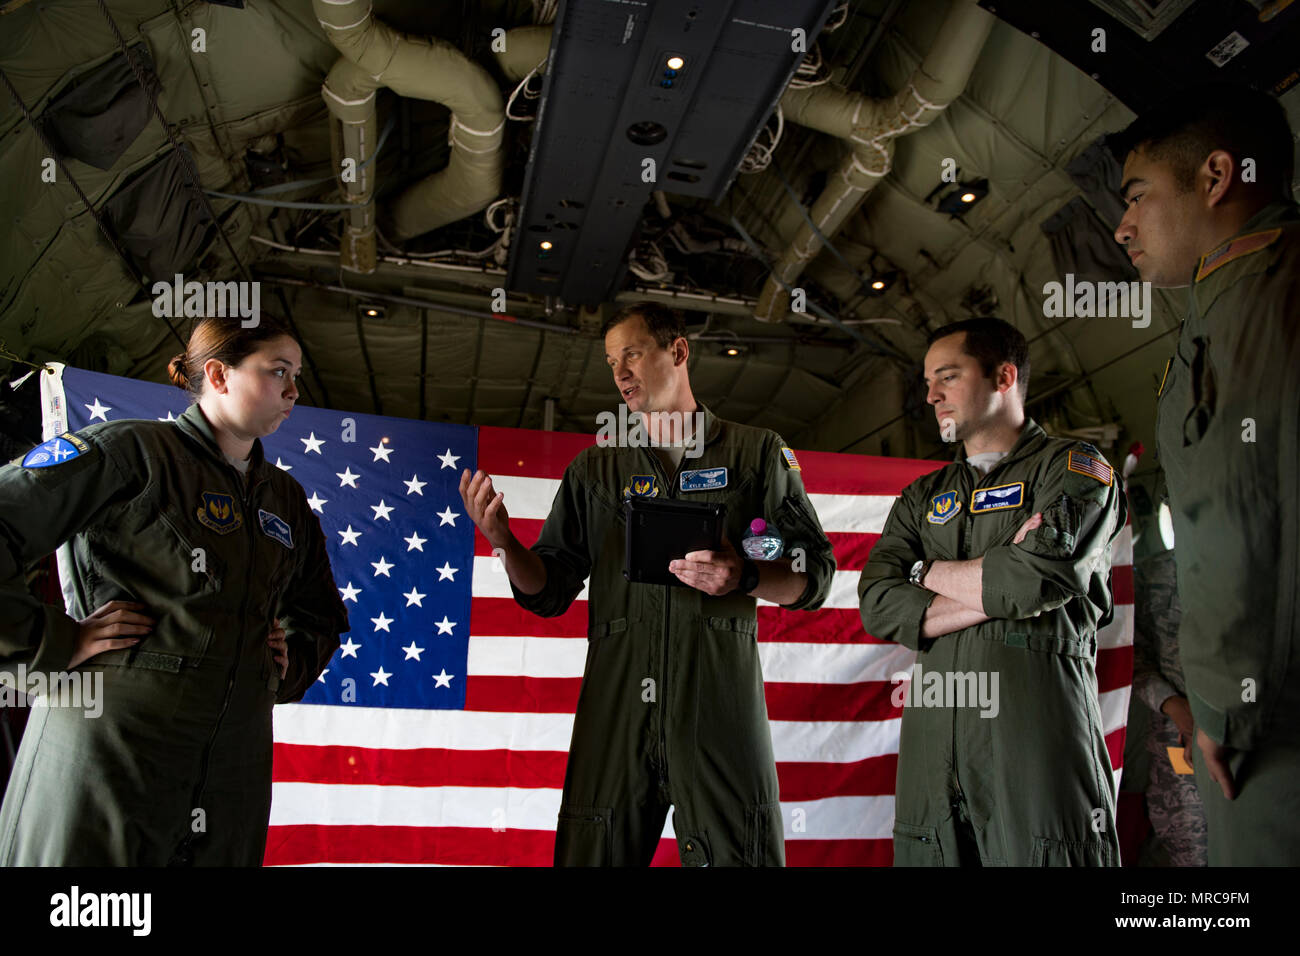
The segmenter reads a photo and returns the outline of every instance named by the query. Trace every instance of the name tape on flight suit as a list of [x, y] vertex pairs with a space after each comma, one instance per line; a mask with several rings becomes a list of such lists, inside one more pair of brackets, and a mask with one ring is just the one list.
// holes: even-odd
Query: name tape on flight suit
[[962, 504], [958, 497], [956, 489], [939, 494], [932, 498], [930, 507], [925, 516], [929, 523], [940, 525], [946, 524], [950, 520], [961, 510]]
[[1105, 462], [1086, 454], [1070, 450], [1068, 454], [1067, 468], [1071, 471], [1089, 476], [1103, 484], [1109, 486], [1112, 480], [1113, 469]]
[[1005, 485], [975, 490], [972, 495], [971, 508], [971, 514], [1018, 508], [1023, 504], [1024, 482], [1018, 482]]
[[293, 545], [291, 530], [287, 522], [272, 513], [259, 508], [258, 513], [259, 522], [263, 533], [282, 543], [286, 547], [292, 549]]
[[85, 442], [70, 433], [65, 433], [32, 448], [23, 459], [21, 465], [26, 468], [38, 468], [49, 467], [69, 461], [88, 451], [89, 447]]
[[680, 488], [682, 492], [693, 492], [719, 489], [728, 486], [728, 469], [724, 467], [716, 467], [683, 471], [680, 475]]
[[202, 501], [195, 515], [202, 525], [222, 535], [235, 531], [242, 526], [242, 517], [233, 496], [227, 493], [217, 493], [204, 491], [202, 495]]

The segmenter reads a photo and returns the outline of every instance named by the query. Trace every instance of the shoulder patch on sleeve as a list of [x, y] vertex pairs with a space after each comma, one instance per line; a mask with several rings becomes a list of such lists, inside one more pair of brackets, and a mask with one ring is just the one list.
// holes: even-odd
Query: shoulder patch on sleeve
[[64, 463], [80, 456], [89, 450], [89, 446], [77, 436], [66, 432], [61, 435], [51, 439], [31, 449], [22, 460], [22, 466], [26, 468], [37, 468], [50, 467]]
[[1106, 462], [1083, 452], [1071, 450], [1068, 454], [1067, 467], [1070, 471], [1089, 476], [1104, 485], [1109, 486], [1112, 480], [1113, 470]]
[[1278, 239], [1282, 233], [1282, 228], [1273, 228], [1233, 239], [1203, 256], [1200, 261], [1194, 281], [1199, 282], [1224, 265], [1238, 258], [1265, 248]]
[[801, 468], [794, 453], [790, 448], [783, 445], [780, 450], [783, 458], [788, 469], [792, 470], [801, 471]]

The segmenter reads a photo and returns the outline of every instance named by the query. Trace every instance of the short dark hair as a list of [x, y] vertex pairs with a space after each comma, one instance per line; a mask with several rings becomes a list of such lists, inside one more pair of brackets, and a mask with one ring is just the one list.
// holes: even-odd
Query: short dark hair
[[1106, 143], [1121, 166], [1131, 152], [1141, 149], [1154, 160], [1170, 162], [1178, 189], [1186, 192], [1194, 187], [1196, 171], [1213, 150], [1227, 150], [1239, 165], [1244, 158], [1254, 158], [1257, 187], [1272, 196], [1290, 197], [1294, 166], [1293, 139], [1286, 113], [1279, 101], [1268, 93], [1241, 84], [1215, 83], [1181, 92], [1154, 109], [1147, 111], [1120, 133], [1107, 136]]
[[998, 367], [1005, 362], [1016, 366], [1018, 387], [1022, 401], [1026, 397], [1030, 371], [1028, 344], [1023, 334], [1010, 323], [995, 317], [976, 317], [944, 325], [931, 333], [927, 340], [927, 349], [941, 338], [964, 332], [963, 352], [978, 361], [985, 377], [993, 378]]
[[601, 328], [600, 333], [602, 338], [614, 327], [635, 316], [641, 317], [660, 348], [668, 349], [677, 338], [686, 336], [685, 324], [680, 313], [663, 305], [652, 302], [640, 302], [625, 306], [606, 319]]

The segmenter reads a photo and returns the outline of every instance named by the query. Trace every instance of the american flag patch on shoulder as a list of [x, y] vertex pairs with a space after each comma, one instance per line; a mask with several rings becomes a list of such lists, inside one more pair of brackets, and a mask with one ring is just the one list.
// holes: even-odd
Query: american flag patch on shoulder
[[1089, 476], [1106, 485], [1111, 485], [1113, 470], [1108, 464], [1101, 460], [1080, 452], [1070, 451], [1068, 455], [1067, 469], [1072, 471]]

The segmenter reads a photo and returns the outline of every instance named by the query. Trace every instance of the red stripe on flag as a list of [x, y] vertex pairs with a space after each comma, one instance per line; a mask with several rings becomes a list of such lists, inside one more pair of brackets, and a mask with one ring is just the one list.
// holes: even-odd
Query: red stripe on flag
[[398, 750], [339, 746], [318, 746], [275, 743], [274, 749], [273, 779], [277, 782], [297, 782], [321, 784], [384, 785], [419, 787], [456, 786], [562, 788], [567, 752], [508, 750], [463, 750], [428, 748]]
[[855, 608], [830, 608], [813, 612], [789, 610], [775, 606], [761, 606], [757, 608], [758, 624], [758, 642], [873, 644], [885, 643], [866, 633], [863, 628], [859, 611]]
[[777, 764], [781, 800], [788, 802], [821, 799], [832, 796], [876, 796], [893, 794], [896, 780], [898, 755], [893, 753], [849, 763], [799, 762], [783, 762]]
[[511, 428], [479, 427], [478, 468], [492, 475], [524, 475], [536, 478], [559, 479], [575, 456], [585, 448], [595, 444], [595, 434], [556, 432]]
[[790, 683], [765, 683], [765, 695], [769, 720], [800, 721], [860, 721], [892, 719], [901, 716], [901, 708], [895, 708], [891, 702], [891, 693], [898, 686], [887, 682], [864, 682], [852, 684]]
[[942, 468], [951, 462], [890, 458], [871, 458], [868, 462], [864, 455], [807, 451], [796, 451], [802, 469], [801, 474], [807, 492], [814, 494], [886, 495], [896, 497], [904, 487], [920, 476]]
[[269, 827], [264, 862], [268, 865], [288, 865], [318, 863], [358, 864], [375, 863], [461, 865], [551, 866], [553, 861], [555, 835], [553, 831], [510, 829], [499, 831], [483, 828], [336, 825], [290, 825]]
[[486, 636], [570, 637], [586, 639], [588, 626], [587, 603], [575, 602], [565, 613], [556, 617], [543, 618], [524, 610], [511, 598], [473, 598], [471, 606], [471, 634]]
[[787, 866], [796, 867], [829, 866], [874, 866], [887, 867], [893, 864], [892, 839], [801, 840], [786, 840], [785, 845]]
[[483, 712], [550, 713], [575, 714], [582, 678], [537, 678], [521, 676], [473, 676], [467, 679], [465, 710]]
[[1112, 768], [1116, 770], [1122, 769], [1126, 731], [1127, 727], [1120, 727], [1105, 737], [1106, 746], [1110, 757]]
[[[525, 547], [531, 548], [539, 538], [545, 519], [519, 518], [511, 517], [509, 523], [512, 532]], [[474, 534], [474, 555], [480, 557], [487, 557], [493, 555], [493, 549], [487, 540], [476, 527]]]
[[1096, 669], [1099, 694], [1131, 685], [1133, 673], [1133, 645], [1122, 645], [1117, 647], [1100, 649], [1097, 654]]
[[1113, 566], [1111, 584], [1113, 600], [1115, 604], [1126, 604], [1131, 605], [1135, 603], [1133, 569], [1131, 564]]
[[870, 550], [879, 539], [881, 535], [873, 533], [828, 532], [826, 535], [832, 546], [838, 570], [843, 571], [851, 570], [860, 572], [867, 562]]

